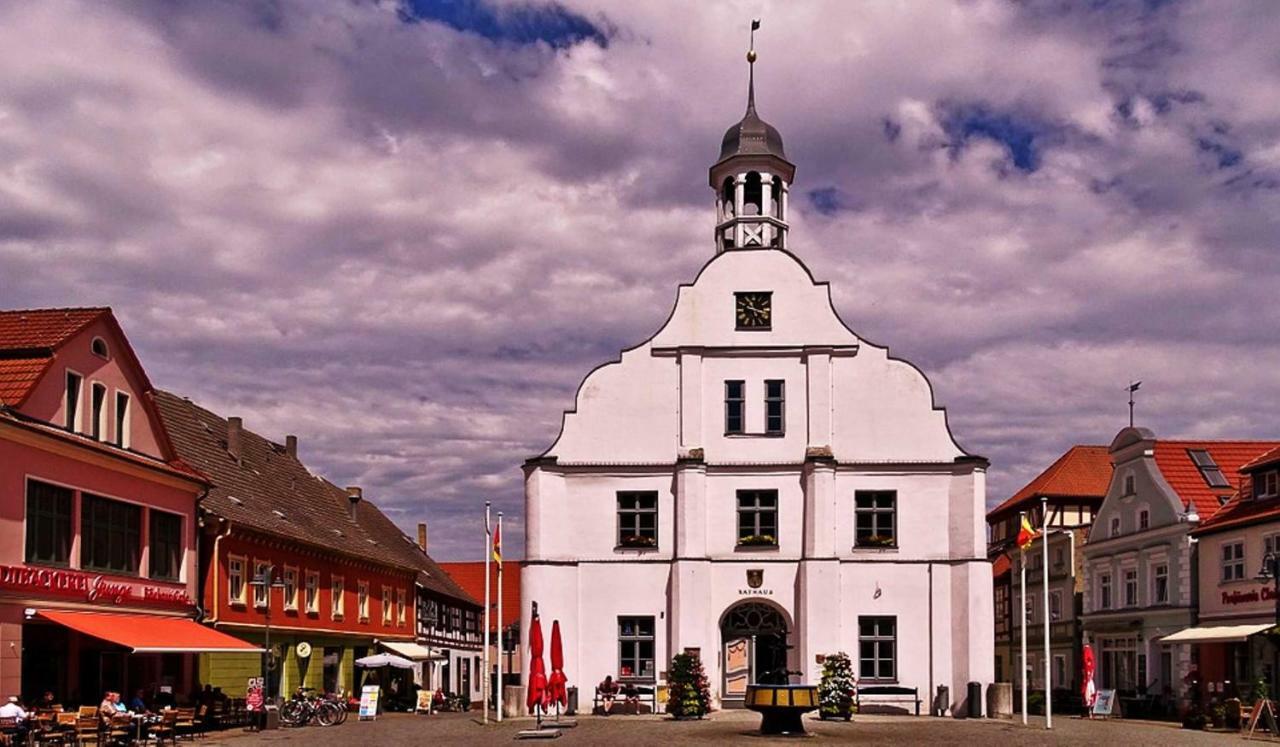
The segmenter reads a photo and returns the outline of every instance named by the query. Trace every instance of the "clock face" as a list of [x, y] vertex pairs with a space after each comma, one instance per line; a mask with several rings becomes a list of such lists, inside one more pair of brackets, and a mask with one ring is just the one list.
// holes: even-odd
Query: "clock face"
[[740, 330], [768, 330], [771, 326], [771, 292], [740, 292], [735, 294], [735, 308], [736, 328]]

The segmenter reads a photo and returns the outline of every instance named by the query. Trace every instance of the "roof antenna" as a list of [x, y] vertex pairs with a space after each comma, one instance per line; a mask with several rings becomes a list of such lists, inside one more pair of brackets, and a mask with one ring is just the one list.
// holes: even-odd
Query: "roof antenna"
[[754, 48], [754, 34], [760, 27], [761, 22], [760, 19], [753, 19], [751, 23], [750, 44], [746, 57], [749, 64], [749, 84], [748, 111], [753, 112], [755, 108], [754, 101], [754, 63], [758, 56]]
[[1135, 405], [1134, 394], [1140, 387], [1142, 383], [1141, 381], [1132, 382], [1132, 380], [1127, 389], [1129, 396], [1128, 402], [1129, 412], [1129, 426], [1130, 428], [1134, 427], [1134, 407]]

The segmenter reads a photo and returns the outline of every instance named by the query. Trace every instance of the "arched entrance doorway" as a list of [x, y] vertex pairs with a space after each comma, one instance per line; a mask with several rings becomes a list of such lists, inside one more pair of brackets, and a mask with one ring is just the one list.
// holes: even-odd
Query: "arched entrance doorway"
[[721, 620], [722, 654], [722, 698], [726, 707], [742, 704], [748, 684], [777, 682], [785, 684], [788, 659], [788, 623], [782, 611], [771, 604], [755, 601], [741, 602], [729, 609]]

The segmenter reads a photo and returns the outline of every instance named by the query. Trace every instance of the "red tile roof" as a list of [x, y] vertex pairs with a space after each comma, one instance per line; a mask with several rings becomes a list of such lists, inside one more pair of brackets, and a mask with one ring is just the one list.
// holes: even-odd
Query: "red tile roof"
[[1260, 455], [1240, 468], [1240, 472], [1246, 472], [1271, 463], [1280, 461], [1280, 447], [1276, 447]]
[[1038, 504], [1039, 496], [1062, 497], [1096, 498], [1099, 505], [1106, 494], [1110, 481], [1112, 470], [1108, 447], [1093, 445], [1075, 445], [1013, 496], [988, 513], [988, 520], [1031, 504]]
[[[1241, 467], [1268, 451], [1280, 446], [1278, 441], [1216, 441], [1158, 440], [1155, 444], [1155, 461], [1164, 478], [1179, 496], [1184, 504], [1193, 503], [1202, 522], [1208, 521], [1224, 506], [1218, 497], [1232, 495], [1239, 488]], [[1232, 487], [1226, 488], [1211, 488], [1189, 454], [1193, 450], [1206, 450], [1214, 460]]]
[[0, 310], [0, 404], [15, 406], [21, 405], [37, 382], [52, 362], [54, 351], [86, 326], [111, 310], [104, 308]]
[[[484, 591], [484, 561], [472, 562], [443, 562], [438, 565], [460, 586], [483, 605]], [[503, 581], [503, 628], [519, 621], [521, 609], [520, 587], [520, 571], [522, 564], [518, 561], [506, 560], [504, 564]], [[491, 564], [490, 574], [495, 607], [496, 603], [497, 571]]]

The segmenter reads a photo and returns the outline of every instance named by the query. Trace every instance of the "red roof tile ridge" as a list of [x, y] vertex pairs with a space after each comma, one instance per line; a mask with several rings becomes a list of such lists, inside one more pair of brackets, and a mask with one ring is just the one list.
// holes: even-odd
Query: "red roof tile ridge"
[[1026, 499], [1039, 494], [1053, 495], [1052, 491], [1045, 491], [1038, 488], [1049, 484], [1070, 464], [1074, 462], [1084, 453], [1090, 453], [1094, 456], [1109, 456], [1109, 446], [1094, 444], [1077, 444], [1071, 446], [1048, 467], [1027, 483], [1012, 496], [987, 513], [988, 518], [1007, 511]]

